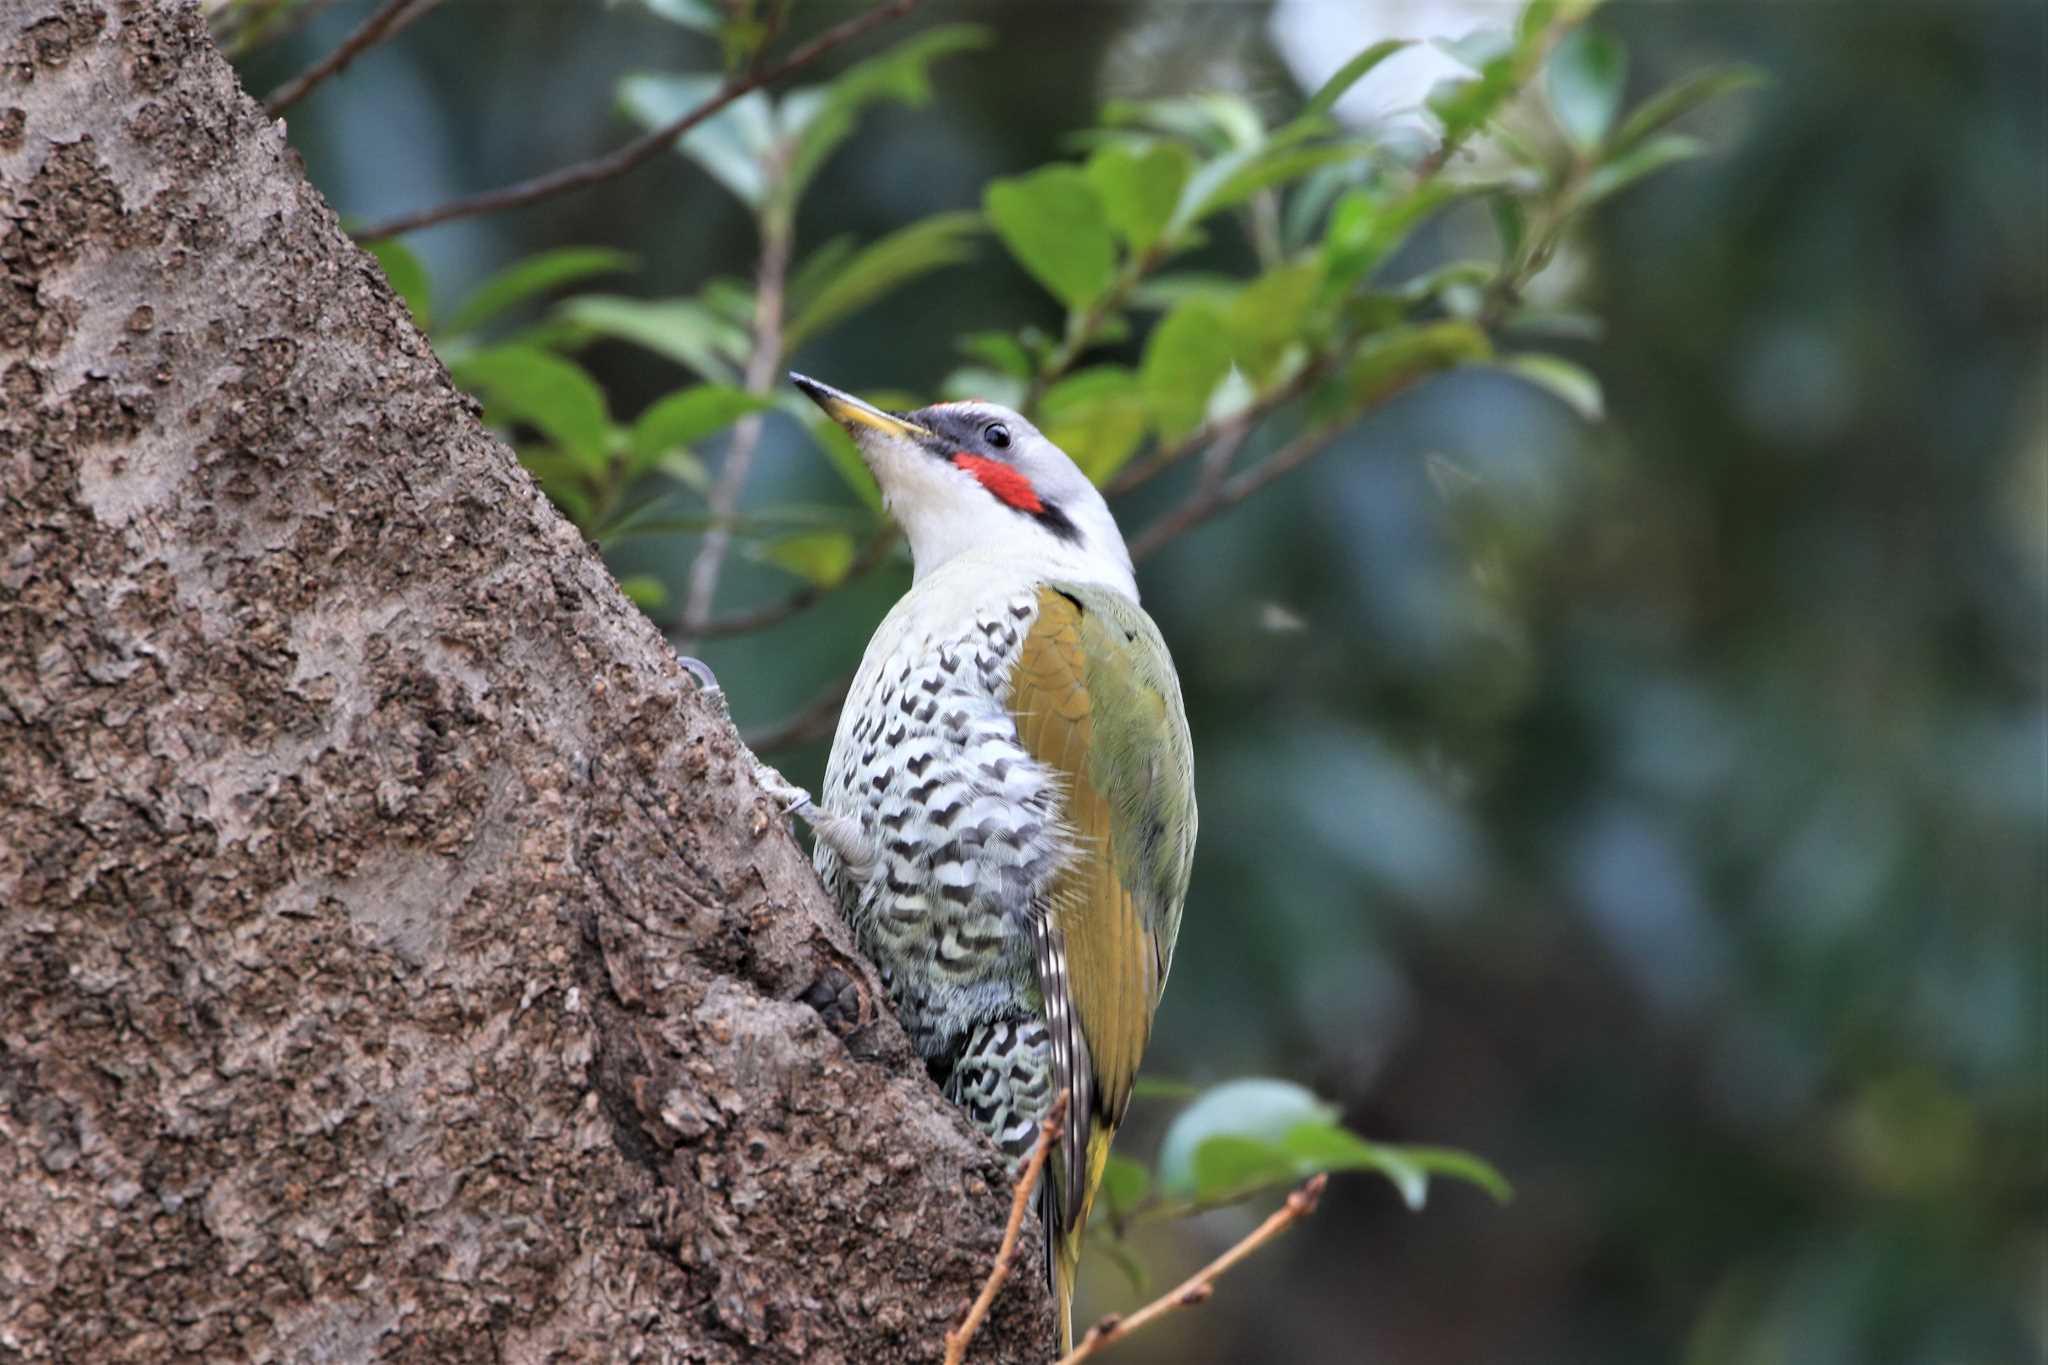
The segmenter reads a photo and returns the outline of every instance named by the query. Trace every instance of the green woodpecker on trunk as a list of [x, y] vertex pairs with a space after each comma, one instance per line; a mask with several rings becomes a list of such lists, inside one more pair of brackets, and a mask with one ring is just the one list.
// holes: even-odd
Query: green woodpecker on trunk
[[767, 769], [763, 777], [817, 832], [815, 863], [889, 990], [903, 1024], [944, 1092], [1018, 1164], [1030, 1153], [1043, 1113], [1062, 1090], [1071, 1091], [1069, 1116], [1039, 1201], [1064, 1350], [1072, 1346], [1071, 1296], [1085, 1222], [1140, 1063], [1174, 952], [1196, 835], [1191, 746], [1175, 669], [1154, 623], [1139, 606], [1129, 553], [1101, 495], [1070, 459], [1016, 412], [983, 402], [948, 403], [894, 415], [799, 374], [792, 381], [851, 433], [913, 551], [914, 582], [871, 639], [840, 719], [818, 805]]

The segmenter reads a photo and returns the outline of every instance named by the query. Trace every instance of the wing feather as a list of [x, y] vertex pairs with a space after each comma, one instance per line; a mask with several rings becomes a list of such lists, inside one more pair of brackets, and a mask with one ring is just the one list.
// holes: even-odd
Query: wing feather
[[[1085, 588], [1047, 585], [1013, 671], [1010, 706], [1022, 747], [1057, 775], [1063, 792], [1062, 823], [1070, 846], [1034, 926], [1040, 987], [1052, 1042], [1056, 1087], [1072, 1091], [1068, 1130], [1054, 1171], [1056, 1190], [1049, 1204], [1056, 1243], [1079, 1231], [1135, 1080], [1177, 932], [1194, 836], [1191, 761], [1177, 685], [1154, 627], [1135, 605]], [[1172, 848], [1162, 846], [1169, 828], [1180, 832]]]

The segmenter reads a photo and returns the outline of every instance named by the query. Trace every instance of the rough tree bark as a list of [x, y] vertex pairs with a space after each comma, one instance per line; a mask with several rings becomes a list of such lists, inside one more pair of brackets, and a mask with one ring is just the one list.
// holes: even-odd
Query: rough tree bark
[[[990, 1263], [1007, 1200], [1000, 1163], [926, 1080], [776, 812], [758, 795], [736, 735], [461, 395], [210, 43], [193, 7], [123, 0], [0, 0], [0, 1359], [926, 1361]], [[1044, 1359], [1052, 1328], [1044, 1290], [1024, 1273], [975, 1349], [980, 1361]]]

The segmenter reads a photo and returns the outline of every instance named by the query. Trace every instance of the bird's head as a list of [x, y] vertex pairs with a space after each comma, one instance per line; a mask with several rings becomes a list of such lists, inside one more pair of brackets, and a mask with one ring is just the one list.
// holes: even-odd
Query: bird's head
[[1046, 568], [1048, 574], [1111, 586], [1135, 600], [1137, 596], [1128, 549], [1100, 493], [1074, 462], [1021, 415], [1003, 406], [977, 401], [941, 403], [906, 413], [889, 413], [806, 376], [791, 374], [794, 384], [850, 433], [881, 488], [885, 505], [908, 537], [918, 578], [969, 551]]

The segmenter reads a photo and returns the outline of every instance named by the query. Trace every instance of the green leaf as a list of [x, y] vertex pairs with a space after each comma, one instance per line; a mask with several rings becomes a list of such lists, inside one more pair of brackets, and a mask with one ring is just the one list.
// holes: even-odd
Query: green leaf
[[773, 400], [724, 385], [700, 385], [671, 394], [646, 407], [631, 429], [628, 439], [629, 458], [628, 477], [636, 476], [653, 467], [665, 457], [704, 439], [749, 413], [762, 411], [774, 406]]
[[[770, 188], [766, 162], [776, 140], [775, 115], [766, 95], [757, 90], [736, 99], [682, 135], [677, 146], [750, 208], [761, 209]], [[626, 77], [619, 84], [619, 103], [629, 116], [650, 130], [665, 126], [715, 96], [725, 83], [721, 76], [705, 73], [639, 74]]]
[[638, 260], [632, 254], [608, 248], [588, 247], [566, 247], [533, 255], [493, 275], [473, 291], [444, 328], [452, 334], [470, 331], [523, 301], [551, 289], [599, 274], [620, 272], [634, 268]]
[[1551, 109], [1561, 130], [1582, 153], [1597, 147], [1607, 133], [1620, 106], [1627, 67], [1625, 47], [1615, 38], [1591, 29], [1578, 28], [1565, 35], [1551, 53], [1546, 74], [1546, 87]]
[[708, 280], [700, 290], [698, 298], [713, 314], [729, 323], [738, 333], [751, 330], [755, 314], [755, 292], [752, 284], [726, 275]]
[[[1154, 1178], [1163, 1195], [1175, 1199], [1196, 1199], [1201, 1181], [1197, 1168], [1197, 1152], [1214, 1139], [1274, 1144], [1303, 1123], [1331, 1124], [1337, 1116], [1336, 1108], [1296, 1083], [1270, 1078], [1248, 1078], [1223, 1083], [1207, 1091], [1173, 1120], [1162, 1140]], [[1223, 1155], [1211, 1158], [1212, 1169], [1228, 1164], [1251, 1165], [1251, 1154], [1225, 1147]]]
[[1364, 186], [1345, 193], [1334, 207], [1324, 242], [1327, 279], [1333, 289], [1343, 289], [1366, 277], [1404, 242], [1418, 224], [1459, 193], [1456, 187], [1435, 181], [1412, 193], [1388, 201]]
[[1297, 1179], [1318, 1171], [1368, 1170], [1378, 1172], [1393, 1182], [1411, 1210], [1420, 1211], [1426, 1202], [1429, 1182], [1435, 1175], [1462, 1180], [1480, 1187], [1500, 1203], [1513, 1197], [1509, 1185], [1492, 1165], [1468, 1153], [1446, 1148], [1373, 1143], [1335, 1124], [1310, 1122], [1290, 1131], [1278, 1145], [1295, 1161], [1288, 1178]]
[[1557, 0], [1529, 0], [1518, 18], [1516, 28], [1516, 39], [1518, 44], [1531, 44], [1539, 40], [1543, 32], [1557, 15], [1558, 7]]
[[1504, 31], [1496, 28], [1477, 28], [1457, 38], [1439, 38], [1432, 40], [1432, 46], [1474, 72], [1482, 73], [1490, 66], [1511, 56], [1517, 41]]
[[1288, 251], [1298, 250], [1312, 240], [1338, 195], [1360, 183], [1369, 172], [1366, 167], [1356, 164], [1332, 164], [1313, 171], [1288, 195], [1283, 216], [1282, 243]]
[[1016, 409], [1023, 408], [1027, 390], [1027, 381], [997, 370], [979, 366], [965, 366], [952, 371], [941, 384], [940, 397], [947, 401], [984, 401]]
[[725, 18], [713, 0], [642, 0], [643, 5], [652, 13], [677, 24], [705, 33], [715, 33]]
[[1499, 1203], [1507, 1203], [1513, 1199], [1512, 1186], [1492, 1164], [1477, 1156], [1461, 1150], [1432, 1146], [1403, 1145], [1389, 1150], [1397, 1151], [1403, 1159], [1417, 1166], [1434, 1177], [1441, 1176], [1464, 1181], [1482, 1189]]
[[589, 496], [580, 489], [570, 484], [543, 480], [542, 486], [548, 497], [582, 534], [589, 535], [592, 529], [591, 520], [594, 510]]
[[1290, 1160], [1286, 1178], [1294, 1178], [1318, 1172], [1353, 1170], [1374, 1170], [1391, 1180], [1412, 1212], [1421, 1210], [1426, 1200], [1429, 1176], [1418, 1164], [1406, 1158], [1401, 1149], [1371, 1143], [1334, 1123], [1307, 1122], [1289, 1131], [1278, 1146]]
[[1087, 162], [1086, 175], [1099, 195], [1112, 228], [1133, 252], [1142, 252], [1157, 242], [1171, 219], [1185, 185], [1194, 171], [1194, 157], [1184, 146], [1175, 142], [1159, 142], [1143, 149], [1124, 143], [1105, 144]]
[[1189, 271], [1157, 275], [1142, 281], [1132, 292], [1130, 302], [1135, 309], [1159, 311], [1168, 311], [1188, 298], [1201, 297], [1221, 302], [1233, 297], [1241, 284], [1237, 277], [1217, 272], [1199, 272]]
[[830, 285], [853, 255], [856, 248], [856, 241], [852, 234], [839, 234], [814, 250], [792, 270], [785, 292], [785, 314], [790, 317], [800, 316], [820, 292]]
[[879, 487], [852, 439], [839, 424], [828, 417], [807, 399], [791, 396], [784, 401], [783, 407], [801, 422], [827, 461], [862, 503], [879, 516], [883, 510]]
[[1325, 166], [1358, 162], [1370, 154], [1364, 143], [1337, 142], [1305, 146], [1287, 146], [1276, 142], [1258, 150], [1225, 156], [1202, 167], [1188, 182], [1168, 231], [1175, 234], [1215, 213], [1243, 202], [1259, 191], [1294, 180]]
[[1126, 1244], [1113, 1238], [1101, 1237], [1091, 1241], [1090, 1248], [1112, 1264], [1125, 1276], [1133, 1294], [1141, 1298], [1146, 1296], [1148, 1288], [1148, 1279], [1142, 1262]]
[[1323, 84], [1311, 98], [1299, 118], [1314, 119], [1327, 115], [1355, 84], [1387, 58], [1411, 45], [1408, 40], [1393, 39], [1377, 43], [1352, 58]]
[[784, 98], [780, 118], [783, 136], [792, 142], [783, 194], [792, 205], [824, 162], [851, 135], [864, 108], [885, 99], [920, 108], [931, 99], [929, 68], [937, 59], [957, 52], [986, 47], [993, 37], [988, 29], [974, 24], [949, 24], [926, 29], [876, 57], [855, 64], [821, 88], [795, 91]]
[[552, 353], [514, 344], [480, 350], [462, 361], [453, 376], [464, 387], [482, 391], [490, 408], [506, 420], [524, 423], [545, 434], [588, 471], [602, 472], [608, 460], [611, 429], [603, 391], [578, 364]]
[[1603, 164], [1588, 177], [1577, 204], [1581, 209], [1592, 206], [1647, 175], [1671, 165], [1703, 155], [1708, 148], [1700, 140], [1684, 134], [1668, 133], [1653, 136], [1633, 147], [1630, 151]]
[[759, 538], [824, 529], [844, 529], [849, 535], [873, 529], [873, 519], [866, 511], [833, 506], [785, 505], [738, 517], [720, 517], [707, 511], [695, 510], [676, 514], [676, 499], [660, 499], [637, 505], [603, 528], [597, 537], [607, 546], [621, 539], [658, 534], [697, 534], [723, 525], [737, 536]]
[[1101, 1197], [1114, 1218], [1120, 1219], [1128, 1215], [1149, 1193], [1151, 1182], [1150, 1173], [1141, 1162], [1111, 1154], [1105, 1165], [1100, 1186]]
[[1295, 1174], [1298, 1162], [1279, 1145], [1261, 1139], [1224, 1134], [1207, 1138], [1196, 1148], [1193, 1165], [1195, 1185], [1192, 1198], [1201, 1203], [1225, 1203], [1267, 1186], [1288, 1182]]
[[1448, 320], [1397, 328], [1370, 339], [1344, 368], [1342, 379], [1347, 404], [1354, 408], [1370, 407], [1431, 372], [1490, 357], [1492, 348], [1485, 332], [1468, 322]]
[[520, 462], [550, 493], [559, 487], [583, 482], [587, 472], [576, 460], [552, 445], [536, 443], [520, 443], [515, 448]]
[[1249, 283], [1228, 306], [1227, 323], [1236, 362], [1257, 386], [1266, 383], [1290, 347], [1304, 343], [1306, 324], [1323, 280], [1323, 262], [1312, 256], [1300, 262], [1277, 267]]
[[980, 215], [965, 211], [939, 214], [885, 236], [860, 251], [836, 271], [830, 280], [821, 284], [805, 308], [792, 319], [785, 332], [785, 346], [791, 349], [919, 275], [973, 258], [971, 238], [983, 228]]
[[857, 552], [853, 536], [842, 530], [823, 530], [782, 537], [757, 548], [752, 553], [754, 557], [784, 569], [818, 586], [829, 587], [841, 581], [849, 570]]
[[584, 295], [565, 300], [558, 310], [559, 317], [591, 331], [639, 345], [717, 382], [732, 382], [751, 343], [746, 332], [693, 299], [643, 300], [609, 295]]
[[1419, 276], [1403, 282], [1392, 291], [1395, 296], [1409, 303], [1431, 301], [1461, 291], [1476, 291], [1492, 284], [1499, 274], [1497, 269], [1490, 261], [1454, 260], [1446, 262]]
[[1212, 151], [1249, 150], [1264, 144], [1267, 135], [1257, 109], [1244, 96], [1222, 92], [1141, 101], [1111, 100], [1104, 105], [1099, 122], [1108, 127], [1144, 127], [1181, 138]]
[[1141, 372], [1144, 393], [1162, 441], [1171, 443], [1193, 431], [1203, 421], [1210, 395], [1232, 366], [1232, 351], [1225, 306], [1210, 298], [1197, 296], [1183, 301], [1168, 313], [1148, 337]]
[[988, 218], [1012, 255], [1032, 276], [1071, 309], [1082, 309], [1103, 295], [1114, 279], [1116, 250], [1104, 204], [1085, 173], [1076, 166], [1054, 164], [1020, 177], [995, 180], [986, 190], [984, 200]]
[[1501, 244], [1501, 257], [1504, 265], [1518, 261], [1526, 235], [1526, 213], [1520, 200], [1510, 194], [1498, 193], [1487, 196], [1488, 209]]
[[1538, 353], [1524, 353], [1501, 359], [1499, 367], [1543, 389], [1564, 402], [1586, 421], [1597, 422], [1604, 417], [1603, 393], [1599, 380], [1581, 366], [1553, 355]]
[[1694, 109], [1726, 94], [1764, 84], [1767, 77], [1757, 68], [1737, 65], [1713, 68], [1690, 75], [1645, 100], [1623, 120], [1609, 144], [1608, 153], [1612, 158], [1627, 152]]
[[1034, 371], [1032, 359], [1021, 344], [1007, 332], [984, 331], [969, 334], [957, 340], [956, 345], [964, 354], [983, 361], [994, 369], [1015, 379], [1028, 380]]
[[417, 327], [424, 331], [429, 329], [431, 319], [429, 278], [423, 265], [415, 254], [399, 240], [394, 238], [371, 243], [365, 248], [379, 263], [391, 288], [407, 306]]
[[618, 580], [618, 585], [624, 595], [638, 607], [650, 611], [661, 607], [668, 599], [668, 590], [662, 580], [652, 575], [633, 575]]
[[1149, 405], [1138, 376], [1122, 366], [1105, 365], [1084, 369], [1051, 386], [1042, 397], [1037, 417], [1043, 433], [1066, 453], [1097, 485], [1105, 482], [1125, 464], [1141, 443], [1148, 425]]
[[1174, 1078], [1140, 1074], [1133, 1084], [1131, 1095], [1133, 1100], [1188, 1100], [1198, 1097], [1201, 1093], [1200, 1087], [1192, 1083]]

